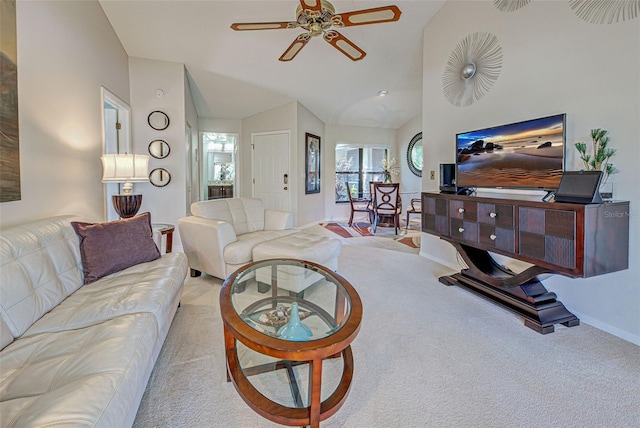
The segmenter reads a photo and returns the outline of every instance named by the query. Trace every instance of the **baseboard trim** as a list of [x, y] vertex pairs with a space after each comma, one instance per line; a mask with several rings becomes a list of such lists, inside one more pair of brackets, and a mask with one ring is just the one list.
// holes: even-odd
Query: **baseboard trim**
[[634, 334], [624, 330], [612, 326], [593, 318], [579, 312], [573, 311], [573, 312], [580, 320], [582, 322], [612, 335], [634, 344], [640, 346], [640, 336]]

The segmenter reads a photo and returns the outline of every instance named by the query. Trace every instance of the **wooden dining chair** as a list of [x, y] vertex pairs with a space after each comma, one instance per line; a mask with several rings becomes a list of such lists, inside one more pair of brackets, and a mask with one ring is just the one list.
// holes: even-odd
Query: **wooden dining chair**
[[421, 215], [422, 211], [421, 210], [421, 199], [419, 198], [412, 198], [406, 212], [407, 215], [406, 220], [406, 230], [408, 231], [409, 227], [410, 217], [411, 214], [416, 214]]
[[399, 187], [399, 183], [377, 183], [374, 185], [373, 204], [373, 233], [376, 233], [377, 225], [380, 221], [381, 217], [389, 217], [393, 219], [395, 230], [395, 234], [397, 234], [400, 221], [400, 216], [402, 208], [400, 200]]
[[354, 214], [357, 212], [363, 212], [367, 213], [368, 217], [371, 218], [370, 207], [371, 209], [371, 200], [368, 198], [364, 198], [354, 197], [350, 189], [347, 189], [351, 211], [349, 220], [348, 224], [350, 228], [353, 222]]

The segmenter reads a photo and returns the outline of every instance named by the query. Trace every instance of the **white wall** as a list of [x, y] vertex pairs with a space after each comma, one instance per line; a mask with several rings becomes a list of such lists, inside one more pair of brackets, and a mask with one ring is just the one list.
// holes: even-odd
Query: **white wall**
[[[132, 111], [132, 148], [135, 153], [148, 154], [147, 145], [154, 139], [164, 139], [170, 145], [170, 155], [163, 159], [150, 158], [149, 169], [163, 167], [171, 173], [171, 182], [166, 187], [156, 187], [149, 183], [134, 183], [134, 192], [143, 194], [143, 199], [140, 212], [150, 211], [152, 222], [175, 224], [174, 244], [179, 251], [181, 246], [177, 225], [177, 219], [186, 216], [186, 167], [185, 134], [186, 119], [185, 76], [183, 64], [130, 57], [129, 61], [130, 65], [130, 95]], [[161, 131], [152, 129], [147, 122], [148, 115], [154, 110], [159, 110], [167, 114], [170, 120], [169, 128]], [[156, 89], [161, 89], [164, 94], [160, 97], [156, 95]], [[197, 123], [192, 125], [197, 129]]]
[[[640, 173], [637, 163], [640, 158], [640, 78], [640, 19], [609, 25], [589, 24], [576, 17], [566, 2], [533, 2], [515, 12], [507, 13], [498, 11], [491, 1], [448, 1], [427, 26], [424, 33], [423, 128], [431, 142], [424, 145], [425, 170], [437, 170], [438, 163], [455, 161], [455, 133], [480, 128], [566, 112], [568, 116], [567, 133], [567, 169], [580, 169], [573, 143], [588, 139], [589, 129], [598, 127], [610, 130], [612, 148], [619, 150], [612, 160], [622, 172], [614, 177], [616, 199], [631, 200], [630, 230], [630, 269], [587, 279], [571, 279], [556, 275], [544, 281], [548, 289], [557, 293], [561, 301], [583, 321], [640, 345], [640, 247], [639, 218], [640, 194], [637, 189]], [[504, 57], [501, 75], [489, 93], [470, 107], [460, 108], [452, 106], [443, 96], [441, 86], [442, 74], [451, 52], [458, 42], [466, 36], [476, 31], [487, 31], [496, 35], [502, 47]], [[435, 237], [423, 234], [422, 255], [439, 258], [454, 264], [454, 252]], [[437, 181], [430, 181], [426, 174], [422, 181], [424, 190], [437, 190]]]
[[[292, 176], [298, 185], [297, 198], [297, 214], [296, 216], [298, 225], [305, 225], [322, 221], [325, 217], [325, 200], [324, 195], [328, 192], [333, 193], [333, 187], [327, 187], [327, 181], [331, 176], [333, 171], [327, 172], [326, 166], [334, 166], [326, 161], [327, 154], [324, 133], [325, 128], [324, 123], [305, 107], [301, 104], [297, 102], [297, 124], [298, 128], [297, 145], [296, 150], [292, 152], [292, 159], [296, 159], [297, 169], [297, 174]], [[305, 194], [305, 171], [306, 163], [305, 159], [306, 145], [306, 132], [320, 137], [320, 153], [321, 157], [320, 174], [320, 192], [312, 194]]]
[[200, 117], [199, 122], [200, 132], [233, 133], [241, 134], [242, 130], [242, 121], [237, 119], [227, 119], [207, 118]]
[[[396, 130], [390, 129], [349, 126], [331, 125], [326, 125], [325, 132], [325, 136], [326, 144], [324, 144], [325, 155], [323, 155], [323, 162], [327, 165], [323, 167], [323, 172], [327, 178], [323, 180], [323, 185], [327, 187], [327, 192], [324, 193], [326, 210], [326, 220], [331, 221], [344, 221], [349, 218], [350, 208], [349, 203], [335, 203], [335, 166], [336, 162], [335, 157], [335, 148], [338, 143], [342, 143], [355, 144], [365, 146], [389, 146], [391, 157], [398, 158], [398, 151], [396, 141]], [[392, 179], [397, 182], [397, 176]]]
[[128, 58], [99, 4], [95, 2], [79, 2], [19, 1], [16, 5], [17, 13], [19, 122], [22, 193], [22, 201], [0, 203], [0, 225], [4, 227], [49, 216], [64, 214], [76, 214], [90, 221], [104, 221], [100, 157], [103, 143], [101, 97], [101, 84], [128, 103], [129, 93]]

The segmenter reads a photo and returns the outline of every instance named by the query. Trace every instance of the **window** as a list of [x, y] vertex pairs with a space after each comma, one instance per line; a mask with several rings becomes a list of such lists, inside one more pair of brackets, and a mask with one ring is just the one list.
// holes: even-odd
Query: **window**
[[382, 147], [362, 147], [345, 144], [336, 144], [336, 178], [335, 199], [336, 203], [349, 202], [347, 191], [349, 190], [353, 196], [361, 197], [363, 196], [368, 197], [369, 191], [369, 183], [372, 181], [383, 181], [383, 173], [381, 163], [388, 155], [388, 148]]

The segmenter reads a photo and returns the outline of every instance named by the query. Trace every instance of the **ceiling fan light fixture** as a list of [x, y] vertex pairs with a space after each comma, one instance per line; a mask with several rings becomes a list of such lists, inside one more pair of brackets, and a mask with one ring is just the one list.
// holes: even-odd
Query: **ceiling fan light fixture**
[[281, 56], [279, 61], [292, 61], [312, 37], [323, 36], [324, 40], [353, 61], [363, 60], [367, 53], [352, 41], [331, 27], [336, 27], [340, 28], [354, 26], [398, 21], [402, 13], [397, 6], [393, 5], [336, 14], [333, 5], [327, 0], [297, 0], [296, 21], [239, 23], [232, 23], [230, 27], [236, 31], [286, 29], [301, 28], [307, 32], [298, 36]]
[[314, 22], [310, 24], [309, 28], [309, 32], [312, 37], [316, 37], [322, 34], [323, 30], [323, 25], [319, 22]]

